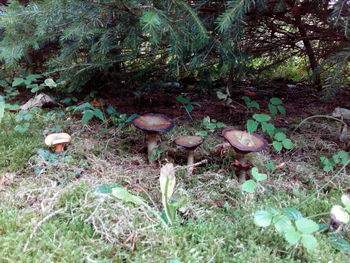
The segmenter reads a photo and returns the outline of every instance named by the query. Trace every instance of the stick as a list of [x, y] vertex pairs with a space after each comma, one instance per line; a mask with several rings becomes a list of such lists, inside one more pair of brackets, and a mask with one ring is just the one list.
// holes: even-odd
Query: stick
[[205, 159], [201, 161], [193, 164], [193, 165], [180, 166], [176, 166], [175, 169], [176, 170], [182, 170], [187, 169], [191, 167], [199, 166], [200, 165], [209, 162], [207, 161], [209, 160]]
[[26, 252], [28, 248], [30, 241], [31, 241], [38, 230], [40, 226], [51, 218], [60, 213], [63, 212], [64, 209], [60, 209], [48, 215], [36, 224], [32, 232], [23, 249], [22, 252]]

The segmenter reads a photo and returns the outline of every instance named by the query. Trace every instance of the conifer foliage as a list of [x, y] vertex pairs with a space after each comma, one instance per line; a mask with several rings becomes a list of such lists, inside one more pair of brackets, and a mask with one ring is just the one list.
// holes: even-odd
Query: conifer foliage
[[[0, 16], [0, 26], [4, 31], [0, 46], [0, 58], [6, 67], [26, 67], [31, 71], [49, 72], [58, 75], [69, 83], [70, 90], [79, 89], [87, 84], [119, 86], [129, 80], [148, 80], [173, 78], [177, 76], [199, 75], [203, 72], [213, 72], [222, 76], [237, 76], [243, 72], [249, 72], [250, 58], [268, 55], [274, 57], [276, 51], [291, 55], [309, 56], [311, 69], [316, 70], [328, 57], [331, 68], [339, 62], [344, 70], [349, 60], [343, 56], [340, 62], [337, 55], [324, 52], [330, 50], [348, 53], [349, 0], [324, 1], [306, 0], [239, 0], [225, 1], [145, 0], [54, 0], [28, 1], [8, 0]], [[337, 32], [337, 37], [325, 49], [323, 29], [327, 34], [331, 31]], [[312, 36], [305, 36], [305, 32], [292, 29], [300, 23], [307, 31], [311, 28], [316, 28]], [[286, 37], [296, 38], [291, 42], [285, 42]], [[335, 26], [335, 31], [330, 27], [331, 23]], [[332, 50], [332, 44], [338, 48]], [[310, 50], [314, 53], [310, 58]]]

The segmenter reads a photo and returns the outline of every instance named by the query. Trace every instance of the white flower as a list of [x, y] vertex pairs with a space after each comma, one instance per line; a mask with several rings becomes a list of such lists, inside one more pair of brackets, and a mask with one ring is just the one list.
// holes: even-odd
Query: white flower
[[347, 211], [348, 210], [349, 212], [350, 208], [350, 196], [345, 194], [343, 196], [342, 194], [341, 200], [344, 205]]
[[334, 205], [331, 210], [330, 214], [332, 219], [333, 220], [338, 223], [341, 224], [346, 224], [350, 221], [350, 217], [348, 213], [346, 212], [342, 206], [338, 205]]

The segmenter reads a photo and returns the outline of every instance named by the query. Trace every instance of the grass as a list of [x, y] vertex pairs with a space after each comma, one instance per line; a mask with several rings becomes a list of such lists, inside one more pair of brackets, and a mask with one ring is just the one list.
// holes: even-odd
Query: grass
[[[339, 204], [340, 195], [350, 186], [347, 174], [343, 172], [333, 184], [303, 205], [298, 206], [326, 182], [330, 175], [324, 173], [318, 162], [318, 154], [337, 152], [328, 141], [317, 138], [294, 135], [293, 139], [298, 147], [282, 156], [271, 151], [250, 156], [251, 162], [261, 170], [269, 173], [269, 178], [255, 196], [242, 193], [240, 186], [232, 175], [233, 171], [226, 167], [233, 159], [232, 152], [224, 152], [221, 159], [213, 153], [214, 146], [222, 142], [218, 137], [210, 136], [203, 147], [197, 151], [196, 160], [208, 159], [208, 163], [197, 168], [195, 175], [189, 176], [183, 171], [177, 172], [177, 185], [174, 200], [185, 198], [189, 201], [181, 211], [178, 223], [166, 231], [158, 220], [143, 207], [121, 202], [105, 194], [98, 193], [97, 188], [101, 184], [125, 186], [133, 194], [142, 196], [149, 204], [157, 209], [161, 208], [157, 169], [148, 165], [145, 161], [143, 134], [130, 126], [120, 129], [112, 129], [97, 133], [102, 127], [97, 123], [83, 127], [73, 119], [64, 122], [63, 117], [46, 121], [35, 117], [27, 134], [15, 133], [10, 115], [3, 122], [7, 131], [0, 130], [0, 156], [7, 156], [0, 159], [0, 262], [167, 262], [171, 263], [188, 262], [282, 262], [347, 262], [347, 255], [334, 249], [327, 241], [327, 234], [320, 233], [316, 235], [320, 247], [314, 252], [308, 252], [300, 247], [292, 247], [280, 236], [270, 229], [259, 229], [253, 222], [253, 213], [268, 206], [283, 208], [292, 206], [300, 209], [304, 216], [311, 216], [329, 212], [332, 205]], [[43, 132], [60, 124], [63, 130], [69, 131], [74, 139], [63, 155], [55, 156], [56, 162], [49, 161], [37, 154], [37, 149], [47, 149], [43, 142]], [[168, 143], [179, 135], [193, 133], [199, 129], [186, 126], [174, 128], [171, 133], [162, 135], [161, 147], [164, 151], [162, 162], [169, 161], [184, 165], [187, 155]], [[284, 166], [274, 172], [268, 172], [264, 166], [269, 159], [274, 159], [277, 164], [284, 162]], [[312, 218], [319, 222], [328, 223], [329, 218], [326, 214]], [[56, 211], [61, 211], [40, 224], [39, 222]], [[220, 168], [226, 168], [226, 173], [217, 174]], [[33, 231], [39, 224], [38, 231]], [[29, 247], [24, 251], [26, 243]]]

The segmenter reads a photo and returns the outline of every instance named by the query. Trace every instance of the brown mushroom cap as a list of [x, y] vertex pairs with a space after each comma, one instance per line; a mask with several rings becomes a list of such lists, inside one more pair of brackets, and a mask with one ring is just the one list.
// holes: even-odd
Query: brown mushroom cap
[[141, 115], [133, 119], [133, 124], [135, 127], [145, 131], [154, 132], [167, 132], [171, 130], [174, 126], [174, 121], [165, 115], [161, 114], [148, 113], [148, 114]]
[[187, 149], [191, 150], [196, 148], [202, 144], [204, 140], [201, 136], [192, 136], [184, 135], [186, 136], [181, 136], [175, 139], [174, 143], [179, 146], [181, 146]]
[[70, 142], [71, 140], [71, 136], [69, 134], [65, 133], [55, 133], [48, 135], [45, 139], [45, 144], [49, 146], [58, 144]]
[[258, 152], [264, 150], [267, 146], [268, 144], [266, 140], [259, 135], [254, 133], [250, 133], [243, 131], [231, 128], [227, 129], [225, 129], [222, 133], [223, 136], [237, 152], [244, 154], [246, 154], [252, 152]]

